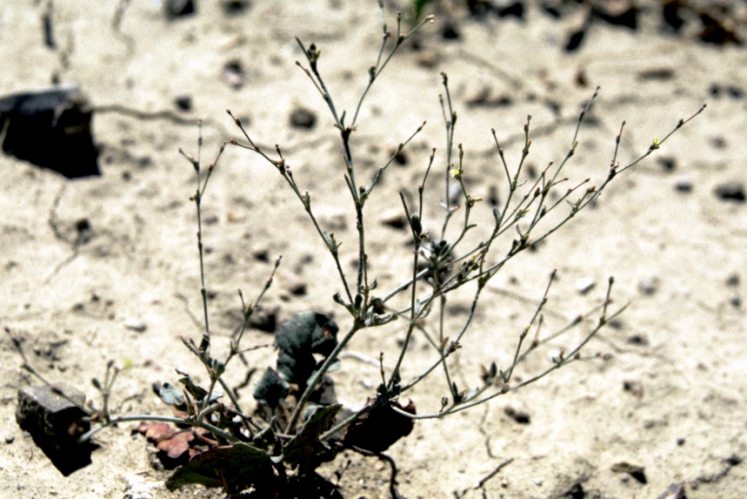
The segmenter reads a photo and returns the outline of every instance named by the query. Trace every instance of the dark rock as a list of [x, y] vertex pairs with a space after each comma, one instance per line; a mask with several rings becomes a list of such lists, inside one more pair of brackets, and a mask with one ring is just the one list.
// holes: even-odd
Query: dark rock
[[100, 174], [98, 163], [98, 151], [94, 144], [91, 129], [93, 110], [87, 99], [79, 89], [71, 86], [11, 95], [0, 99], [0, 129], [6, 129], [2, 147], [5, 153], [42, 167], [54, 170], [69, 178], [76, 178]]
[[242, 14], [249, 9], [251, 3], [247, 0], [226, 0], [222, 2], [222, 8], [225, 15], [230, 16], [238, 15]]
[[682, 176], [676, 181], [675, 185], [675, 189], [679, 192], [684, 193], [688, 193], [692, 191], [693, 187], [693, 182], [689, 176]]
[[314, 127], [316, 122], [316, 116], [313, 112], [303, 108], [299, 108], [292, 112], [290, 119], [290, 123], [292, 127], [297, 128], [310, 129]]
[[443, 39], [448, 40], [458, 40], [461, 36], [456, 25], [452, 22], [448, 22], [444, 24], [444, 25], [441, 31], [441, 35]]
[[681, 15], [681, 9], [683, 8], [684, 4], [683, 0], [665, 0], [662, 6], [662, 17], [666, 26], [677, 34], [685, 22]]
[[277, 321], [280, 310], [280, 306], [261, 307], [255, 308], [254, 312], [249, 320], [249, 327], [265, 332], [273, 333], [277, 327]]
[[192, 100], [190, 96], [186, 95], [182, 96], [179, 96], [174, 100], [179, 110], [186, 112], [192, 110]]
[[[74, 388], [60, 384], [56, 389], [46, 386], [26, 387], [18, 391], [18, 404], [16, 412], [16, 420], [20, 427], [31, 434], [37, 446], [41, 448], [61, 473], [66, 476], [91, 463], [90, 454], [97, 447], [89, 442], [78, 443], [77, 439], [90, 428], [90, 424], [81, 420], [88, 414], [80, 408], [85, 402], [85, 395]], [[65, 393], [69, 400], [60, 394]]]
[[515, 1], [513, 2], [507, 2], [503, 5], [497, 8], [497, 13], [499, 17], [514, 17], [524, 20], [525, 10], [524, 4], [520, 1]]
[[625, 462], [621, 462], [612, 464], [611, 471], [619, 473], [626, 473], [637, 481], [642, 484], [647, 484], [647, 479], [645, 475], [645, 470], [643, 466], [636, 465]]
[[166, 0], [163, 5], [165, 16], [169, 19], [174, 19], [185, 16], [196, 14], [196, 0]]
[[517, 410], [509, 406], [504, 409], [504, 413], [516, 422], [520, 424], [530, 424], [531, 418], [529, 414], [523, 411]]
[[619, 26], [624, 26], [636, 31], [638, 24], [638, 10], [633, 1], [623, 0], [612, 2], [601, 2], [593, 4], [594, 15], [600, 19], [612, 25]]
[[583, 41], [584, 37], [586, 33], [586, 27], [583, 28], [571, 33], [569, 37], [565, 47], [565, 51], [569, 52], [573, 52], [579, 49]]
[[245, 77], [243, 66], [239, 60], [232, 60], [225, 64], [223, 72], [223, 78], [232, 88], [237, 90], [241, 88], [243, 85]]

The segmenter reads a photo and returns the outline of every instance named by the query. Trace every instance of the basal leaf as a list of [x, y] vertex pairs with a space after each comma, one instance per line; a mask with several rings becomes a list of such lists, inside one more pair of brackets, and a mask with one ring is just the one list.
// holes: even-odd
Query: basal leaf
[[199, 484], [209, 487], [217, 487], [224, 486], [228, 494], [235, 494], [252, 486], [259, 490], [265, 490], [274, 485], [275, 477], [273, 472], [271, 459], [268, 453], [251, 445], [241, 442], [233, 445], [217, 447], [196, 456], [187, 464], [176, 471], [166, 482], [167, 488], [172, 491], [189, 484]]
[[343, 406], [340, 404], [334, 404], [334, 405], [319, 407], [312, 413], [301, 429], [283, 448], [283, 460], [287, 463], [305, 463], [319, 456], [327, 451], [328, 447], [319, 440], [319, 436], [325, 431], [330, 428], [338, 411]]

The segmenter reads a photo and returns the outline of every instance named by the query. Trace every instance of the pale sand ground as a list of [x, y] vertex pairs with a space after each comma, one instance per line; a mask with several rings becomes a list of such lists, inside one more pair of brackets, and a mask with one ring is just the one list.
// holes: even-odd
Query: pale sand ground
[[[575, 20], [551, 21], [532, 6], [526, 22], [470, 19], [456, 10], [460, 40], [446, 42], [439, 35], [443, 20], [423, 29], [423, 52], [401, 51], [371, 92], [353, 140], [364, 179], [425, 119], [429, 124], [409, 147], [407, 167], [393, 167], [369, 209], [371, 269], [385, 288], [403, 280], [410, 260], [406, 233], [380, 225], [382, 211], [399, 206], [398, 190], [416, 188], [432, 146], [444, 150], [439, 71], [448, 71], [459, 120], [455, 140], [464, 144], [473, 193], [487, 197], [491, 185], [506, 188], [489, 129], [494, 127], [515, 167], [526, 114], [532, 114], [533, 144], [529, 161], [539, 168], [566, 154], [579, 108], [598, 84], [603, 90], [591, 114], [597, 123], [582, 130], [577, 157], [567, 173], [574, 182], [590, 176], [597, 185], [605, 178], [620, 121], [628, 120], [619, 158], [629, 160], [707, 101], [709, 109], [665, 144], [659, 154], [616, 181], [598, 203], [533, 253], [520, 256], [492, 282], [453, 369], [462, 387], [478, 383], [480, 363], [506, 364], [553, 267], [560, 273], [547, 305], [545, 333], [600, 302], [608, 275], [616, 276], [615, 303], [632, 302], [617, 328], [606, 329], [587, 349], [611, 355], [607, 359], [572, 365], [528, 388], [451, 419], [418, 423], [412, 436], [390, 449], [400, 467], [400, 492], [407, 497], [479, 497], [534, 498], [561, 497], [578, 482], [591, 498], [657, 498], [672, 483], [687, 482], [687, 498], [743, 498], [747, 487], [745, 457], [747, 346], [744, 305], [734, 306], [747, 281], [747, 205], [719, 200], [713, 188], [726, 181], [746, 182], [745, 99], [709, 93], [713, 84], [747, 90], [747, 57], [741, 48], [712, 46], [660, 34], [653, 13], [637, 33], [596, 23], [579, 51], [570, 56], [560, 49]], [[103, 375], [107, 359], [140, 365], [121, 376], [114, 403], [121, 411], [167, 411], [151, 393], [153, 381], [175, 381], [174, 367], [200, 372], [179, 337], [198, 337], [200, 309], [193, 206], [187, 201], [194, 188], [193, 170], [176, 149], [196, 150], [197, 127], [185, 122], [109, 111], [94, 115], [103, 176], [73, 181], [2, 155], [0, 321], [26, 341], [27, 349], [54, 354], [31, 358], [47, 377], [76, 385], [94, 397], [89, 378]], [[255, 2], [244, 15], [228, 19], [215, 2], [202, 2], [198, 16], [167, 23], [151, 2], [131, 2], [117, 34], [111, 27], [117, 2], [55, 1], [53, 17], [58, 51], [43, 46], [41, 23], [44, 3], [24, 0], [0, 7], [0, 95], [45, 87], [56, 73], [62, 82], [79, 84], [97, 107], [117, 105], [149, 114], [167, 110], [189, 121], [204, 117], [205, 158], [212, 158], [223, 140], [240, 136], [223, 109], [248, 118], [250, 132], [261, 145], [281, 144], [300, 184], [311, 191], [321, 221], [341, 239], [344, 265], [355, 260], [354, 224], [342, 176], [341, 150], [323, 102], [294, 62], [302, 57], [293, 36], [322, 48], [321, 70], [339, 107], [352, 111], [378, 47], [380, 24], [375, 2]], [[307, 224], [302, 208], [272, 168], [247, 153], [232, 148], [221, 161], [205, 201], [208, 285], [218, 296], [211, 302], [217, 349], [224, 348], [237, 319], [237, 288], [254, 297], [272, 267], [251, 256], [260, 250], [284, 260], [266, 304], [279, 306], [282, 321], [307, 308], [333, 313], [344, 328], [346, 317], [329, 298], [338, 289], [331, 260]], [[6, 335], [2, 340], [2, 395], [0, 436], [14, 439], [0, 454], [0, 497], [46, 498], [123, 497], [126, 474], [138, 474], [150, 483], [165, 479], [149, 466], [145, 443], [121, 427], [100, 434], [92, 465], [64, 479], [14, 421], [16, 389], [30, 383]], [[324, 469], [329, 476], [352, 460], [341, 481], [346, 497], [387, 497], [388, 470], [379, 461], [350, 454]], [[360, 405], [378, 381], [378, 369], [350, 358], [335, 375], [341, 401]], [[350, 350], [393, 360], [404, 327], [398, 325], [352, 341]], [[411, 392], [420, 413], [436, 411], [446, 390], [439, 375], [434, 383]], [[290, 112], [301, 105], [317, 113], [319, 124], [310, 132], [288, 126]], [[513, 101], [504, 107], [469, 107], [465, 103], [484, 89]], [[223, 65], [238, 60], [246, 70], [243, 87], [233, 90], [222, 77]], [[406, 373], [413, 375], [433, 357], [418, 337]], [[610, 468], [622, 460], [645, 467], [646, 486]], [[84, 217], [91, 222], [92, 239], [74, 249], [75, 223]], [[550, 364], [545, 352], [516, 371], [523, 378]], [[597, 288], [583, 297], [575, 290], [578, 279], [593, 277]], [[180, 114], [173, 101], [179, 95], [191, 95], [195, 109]], [[530, 414], [531, 424], [521, 426], [505, 414], [508, 407]], [[300, 278], [309, 288], [305, 296], [288, 300], [290, 287]], [[170, 495], [161, 487], [155, 497], [205, 496], [198, 488]], [[668, 80], [641, 78], [643, 71], [671, 70]], [[248, 358], [261, 367], [273, 361], [265, 350]], [[270, 342], [269, 335], [252, 331], [247, 344]], [[128, 319], [148, 325], [142, 334], [125, 328]], [[454, 328], [465, 313], [456, 307], [447, 324]], [[686, 177], [693, 184], [690, 194], [674, 189]], [[514, 459], [489, 480], [480, 482], [507, 459]], [[554, 345], [568, 349], [581, 332]], [[640, 291], [642, 281], [655, 284], [652, 295]], [[434, 181], [431, 208], [442, 197]], [[662, 157], [676, 165], [671, 173], [661, 166]], [[488, 207], [479, 205], [482, 220], [490, 221]], [[230, 378], [237, 383], [245, 373], [241, 367]]]

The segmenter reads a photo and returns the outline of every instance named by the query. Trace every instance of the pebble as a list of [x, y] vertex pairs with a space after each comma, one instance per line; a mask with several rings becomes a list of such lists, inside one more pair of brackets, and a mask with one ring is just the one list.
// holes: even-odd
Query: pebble
[[6, 434], [5, 439], [6, 444], [12, 444], [14, 441], [14, 436], [12, 435], [7, 435]]
[[675, 184], [675, 189], [679, 192], [684, 193], [688, 193], [692, 191], [693, 187], [693, 182], [690, 176], [684, 175], [678, 178]]
[[300, 108], [293, 111], [290, 118], [290, 122], [291, 126], [295, 128], [310, 129], [314, 127], [316, 122], [316, 116], [311, 110]]
[[193, 14], [196, 12], [196, 8], [194, 0], [167, 0], [164, 5], [164, 14], [168, 19], [172, 19]]
[[654, 278], [644, 278], [639, 281], [638, 287], [641, 293], [648, 295], [651, 295], [655, 293], [658, 287], [658, 279]]
[[383, 213], [381, 220], [382, 224], [397, 229], [401, 230], [406, 228], [408, 224], [406, 216], [402, 209], [390, 209]]
[[143, 332], [147, 330], [147, 324], [142, 321], [133, 319], [129, 319], [125, 321], [125, 327], [126, 329], [138, 332]]
[[594, 278], [590, 277], [586, 277], [580, 279], [576, 281], [576, 287], [577, 291], [581, 294], [585, 294], [592, 290], [595, 286]]
[[729, 300], [731, 305], [736, 308], [740, 308], [741, 304], [741, 300], [739, 295], [737, 293], [733, 293], [730, 297]]
[[243, 86], [245, 74], [243, 66], [239, 60], [232, 60], [225, 64], [223, 72], [223, 79], [235, 90], [240, 88]]

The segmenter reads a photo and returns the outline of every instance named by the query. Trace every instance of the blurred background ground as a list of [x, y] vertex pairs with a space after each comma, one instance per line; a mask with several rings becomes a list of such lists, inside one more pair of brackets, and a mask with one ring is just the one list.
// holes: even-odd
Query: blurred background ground
[[[454, 361], [460, 387], [479, 383], [479, 364], [506, 366], [553, 268], [559, 269], [546, 312], [548, 331], [600, 303], [608, 276], [616, 276], [615, 304], [631, 303], [623, 317], [588, 346], [606, 359], [570, 366], [526, 389], [450, 419], [418, 422], [412, 435], [390, 449], [399, 466], [399, 489], [404, 497], [609, 498], [674, 497], [672, 485], [682, 484], [689, 498], [739, 498], [747, 489], [745, 421], [747, 410], [747, 332], [743, 299], [747, 265], [745, 98], [745, 2], [633, 1], [583, 2], [436, 2], [425, 8], [437, 18], [397, 55], [370, 93], [352, 143], [366, 178], [425, 120], [429, 123], [385, 180], [369, 210], [371, 268], [383, 286], [397, 285], [408, 272], [407, 233], [384, 224], [388, 208], [399, 206], [399, 190], [415, 191], [432, 147], [439, 148], [436, 165], [444, 171], [441, 70], [447, 72], [458, 117], [456, 142], [465, 144], [466, 174], [475, 196], [505, 195], [505, 181], [490, 131], [494, 127], [512, 167], [519, 161], [526, 115], [532, 115], [530, 164], [537, 169], [562, 158], [569, 147], [578, 113], [597, 85], [601, 88], [567, 175], [577, 182], [589, 176], [597, 186], [605, 178], [621, 121], [627, 121], [618, 159], [631, 160], [706, 102], [708, 109], [669, 140], [658, 154], [616, 181], [598, 203], [536, 251], [519, 257], [489, 285], [472, 331]], [[154, 382], [175, 381], [174, 367], [200, 372], [179, 337], [199, 337], [200, 304], [193, 204], [194, 172], [177, 150], [196, 151], [198, 117], [204, 119], [204, 157], [211, 161], [224, 139], [241, 137], [223, 110], [232, 109], [260, 145], [280, 144], [299, 183], [311, 192], [321, 220], [343, 242], [343, 264], [352, 268], [355, 259], [354, 224], [343, 180], [340, 146], [323, 101], [294, 62], [303, 58], [293, 36], [322, 49], [320, 69], [339, 107], [352, 113], [378, 49], [382, 25], [376, 2], [201, 1], [193, 14], [168, 20], [159, 1], [99, 2], [25, 0], [2, 5], [0, 96], [44, 88], [54, 83], [78, 85], [93, 106], [93, 130], [102, 175], [71, 180], [8, 155], [0, 155], [0, 324], [22, 339], [33, 363], [47, 376], [95, 395], [89, 379], [103, 376], [107, 360], [135, 365], [121, 376], [113, 403], [120, 412], [167, 412], [150, 388]], [[225, 347], [239, 318], [237, 288], [254, 297], [281, 253], [284, 261], [266, 302], [283, 321], [308, 308], [334, 314], [342, 326], [347, 318], [330, 298], [338, 289], [333, 264], [307, 223], [301, 206], [267, 163], [231, 148], [222, 159], [205, 201], [206, 261], [217, 348]], [[3, 497], [122, 497], [132, 476], [154, 485], [153, 497], [205, 496], [198, 487], [170, 494], [157, 485], [167, 476], [150, 467], [146, 443], [122, 428], [101, 432], [91, 465], [64, 478], [15, 423], [16, 392], [34, 381], [22, 371], [8, 335], [1, 338], [0, 493]], [[388, 497], [388, 468], [375, 459], [346, 454], [324, 469], [348, 497]], [[377, 382], [378, 368], [350, 357], [334, 375], [342, 402], [360, 406]], [[402, 326], [352, 341], [351, 351], [392, 359], [404, 334]], [[446, 389], [440, 381], [411, 392], [420, 413], [437, 411]], [[433, 357], [418, 337], [406, 374], [413, 375]], [[545, 354], [521, 366], [517, 375], [526, 377], [551, 363]], [[410, 5], [387, 1], [387, 25], [395, 30], [395, 13]], [[291, 122], [300, 109], [316, 119], [309, 129]], [[620, 469], [623, 462], [644, 468], [645, 483]], [[464, 317], [464, 299], [450, 307], [450, 325]], [[270, 343], [272, 335], [252, 330], [247, 343]], [[264, 350], [248, 358], [262, 368], [273, 360]], [[430, 213], [435, 218], [441, 194], [434, 180]], [[583, 278], [596, 285], [587, 295], [577, 291]], [[247, 371], [240, 367], [230, 380], [238, 385]], [[480, 206], [483, 220], [490, 221], [489, 206]], [[555, 345], [569, 348], [578, 335]]]

